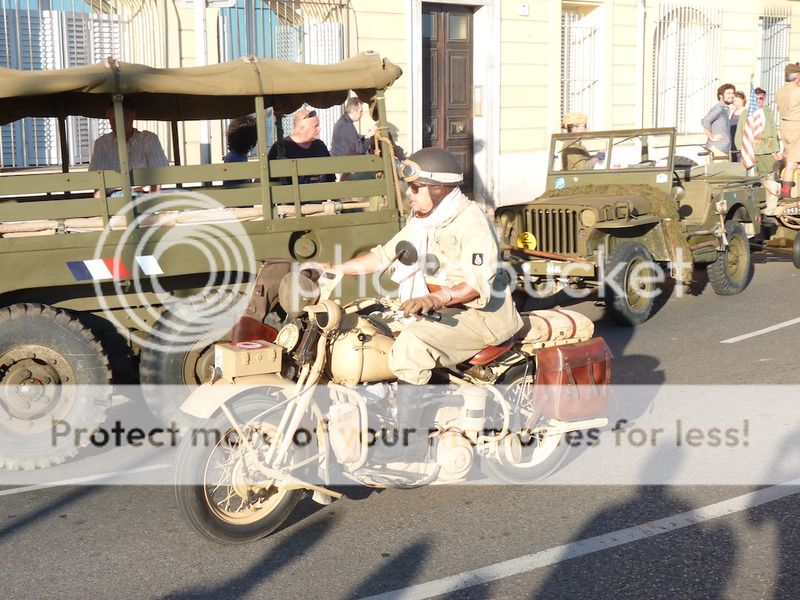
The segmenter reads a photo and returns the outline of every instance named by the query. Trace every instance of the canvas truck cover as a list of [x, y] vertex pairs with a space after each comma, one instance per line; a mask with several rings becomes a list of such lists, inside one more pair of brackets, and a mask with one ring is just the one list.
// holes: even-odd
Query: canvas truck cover
[[25, 117], [56, 117], [70, 115], [104, 118], [110, 95], [119, 94], [135, 100], [138, 118], [170, 121], [227, 118], [250, 113], [253, 109], [253, 97], [264, 96], [267, 104], [280, 114], [292, 112], [305, 103], [322, 109], [345, 102], [349, 90], [353, 90], [364, 101], [372, 100], [378, 90], [389, 87], [402, 73], [400, 68], [377, 54], [368, 52], [333, 65], [313, 65], [247, 56], [230, 62], [198, 67], [154, 68], [139, 64], [114, 61], [60, 70], [28, 71], [0, 68], [0, 126]]

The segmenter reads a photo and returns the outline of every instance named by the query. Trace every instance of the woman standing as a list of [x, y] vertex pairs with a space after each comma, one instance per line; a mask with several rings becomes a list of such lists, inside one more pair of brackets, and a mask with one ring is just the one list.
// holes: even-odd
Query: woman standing
[[731, 143], [730, 160], [733, 162], [739, 162], [739, 151], [735, 143], [735, 136], [737, 127], [740, 117], [745, 111], [747, 100], [745, 94], [740, 91], [735, 91], [734, 94], [733, 105], [733, 109], [730, 116]]

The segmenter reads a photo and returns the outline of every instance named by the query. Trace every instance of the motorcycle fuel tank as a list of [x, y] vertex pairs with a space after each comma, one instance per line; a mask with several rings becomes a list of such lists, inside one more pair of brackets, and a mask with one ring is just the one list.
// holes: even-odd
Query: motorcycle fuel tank
[[389, 355], [394, 339], [388, 331], [363, 316], [345, 315], [339, 331], [329, 347], [329, 365], [332, 381], [344, 385], [392, 380], [396, 377], [389, 368], [388, 361]]

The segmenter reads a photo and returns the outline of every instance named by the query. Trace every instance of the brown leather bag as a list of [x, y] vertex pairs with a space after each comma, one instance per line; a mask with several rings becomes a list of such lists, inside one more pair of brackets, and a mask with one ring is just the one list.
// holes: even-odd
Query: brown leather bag
[[612, 353], [602, 337], [596, 337], [584, 342], [544, 348], [536, 353], [537, 369], [534, 390], [534, 406], [544, 417], [567, 421], [589, 419], [603, 416], [607, 410], [611, 370]]

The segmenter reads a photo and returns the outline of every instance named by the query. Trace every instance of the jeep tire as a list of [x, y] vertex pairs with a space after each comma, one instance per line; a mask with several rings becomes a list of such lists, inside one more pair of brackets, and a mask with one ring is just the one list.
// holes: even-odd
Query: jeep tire
[[707, 266], [708, 279], [716, 294], [726, 296], [735, 295], [743, 291], [749, 283], [751, 274], [751, 257], [749, 243], [744, 227], [738, 222], [729, 220], [725, 224], [725, 232], [728, 244], [723, 250], [718, 252], [717, 260]]
[[613, 321], [630, 327], [645, 322], [650, 316], [658, 290], [656, 286], [656, 265], [650, 252], [639, 242], [624, 242], [613, 248], [608, 257], [603, 285], [607, 310]]

